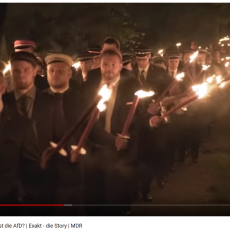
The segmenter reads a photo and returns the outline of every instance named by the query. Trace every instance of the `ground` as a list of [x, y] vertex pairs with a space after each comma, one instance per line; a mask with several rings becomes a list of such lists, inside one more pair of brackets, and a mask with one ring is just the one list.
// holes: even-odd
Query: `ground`
[[151, 194], [154, 200], [150, 203], [145, 203], [140, 199], [132, 206], [132, 215], [192, 215], [211, 214], [215, 215], [221, 213], [230, 214], [230, 208], [226, 206], [230, 203], [230, 128], [229, 113], [227, 112], [219, 117], [216, 125], [212, 131], [212, 136], [206, 140], [203, 144], [200, 152], [199, 163], [195, 164], [187, 157], [185, 164], [176, 166], [177, 171], [175, 173], [171, 173], [168, 181], [164, 188], [159, 188], [154, 180], [151, 189]]

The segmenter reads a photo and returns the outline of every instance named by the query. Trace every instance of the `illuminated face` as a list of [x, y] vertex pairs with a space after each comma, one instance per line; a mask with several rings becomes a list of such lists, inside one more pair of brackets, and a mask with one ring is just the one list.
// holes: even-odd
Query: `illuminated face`
[[136, 61], [138, 65], [139, 68], [144, 69], [149, 65], [149, 61], [151, 57], [151, 56], [149, 53], [147, 56], [143, 57], [137, 57], [136, 55]]
[[106, 55], [106, 54], [102, 56], [101, 63], [101, 71], [102, 77], [105, 82], [109, 84], [115, 81], [116, 81], [120, 74], [120, 72], [122, 68], [122, 64], [120, 58], [116, 55]]
[[219, 60], [220, 58], [220, 52], [218, 51], [216, 51], [214, 55], [214, 59]]
[[202, 63], [205, 62], [206, 56], [206, 54], [204, 53], [199, 53], [198, 56], [198, 61]]
[[47, 79], [50, 86], [56, 90], [61, 89], [68, 87], [70, 78], [71, 78], [72, 73], [71, 68], [67, 63], [61, 62], [55, 62], [57, 63], [52, 63], [47, 66]]
[[92, 68], [93, 64], [93, 60], [91, 58], [90, 60], [82, 62], [80, 60], [80, 67], [83, 73], [87, 74], [89, 70], [90, 71]]
[[190, 55], [191, 57], [192, 53], [185, 53], [183, 56], [183, 60], [184, 64], [185, 64], [189, 63], [190, 59]]
[[99, 56], [97, 56], [93, 58], [93, 68], [96, 68], [100, 67], [101, 63], [101, 57]]
[[36, 75], [37, 69], [36, 67], [35, 67], [30, 63], [26, 61], [13, 61], [11, 64], [11, 68], [12, 78], [14, 82], [14, 85], [16, 89], [23, 90], [30, 89], [31, 87], [34, 83], [34, 79]]
[[174, 71], [175, 70], [178, 68], [180, 60], [178, 59], [180, 58], [177, 58], [173, 59], [168, 59], [168, 65], [169, 69]]
[[197, 46], [195, 42], [191, 42], [191, 49], [197, 49]]

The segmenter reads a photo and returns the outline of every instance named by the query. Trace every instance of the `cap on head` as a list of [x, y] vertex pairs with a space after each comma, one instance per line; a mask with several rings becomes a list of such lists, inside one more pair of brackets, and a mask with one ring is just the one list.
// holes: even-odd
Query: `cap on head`
[[93, 54], [96, 56], [100, 55], [101, 53], [101, 47], [99, 46], [94, 46], [90, 47], [87, 49], [88, 53]]
[[105, 55], [117, 55], [120, 59], [122, 62], [122, 55], [119, 49], [104, 49], [106, 50], [102, 50], [101, 57], [103, 57]]
[[134, 54], [130, 54], [126, 53], [127, 54], [123, 54], [122, 58], [122, 62], [124, 66], [130, 63], [135, 59], [135, 55]]
[[45, 59], [46, 65], [48, 65], [52, 63], [62, 62], [67, 64], [71, 67], [74, 63], [73, 59], [69, 56], [65, 54], [59, 53], [55, 53], [47, 55]]
[[102, 48], [104, 44], [109, 44], [110, 45], [115, 44], [117, 49], [120, 49], [120, 43], [118, 39], [113, 37], [109, 37], [105, 38], [101, 45]]
[[38, 62], [37, 63], [37, 58], [32, 54], [28, 52], [22, 51], [18, 52], [16, 52], [12, 53], [10, 59], [10, 63], [14, 62], [15, 61], [25, 61], [30, 63], [35, 67], [37, 66]]
[[93, 57], [99, 55], [97, 54], [88, 52], [87, 50], [86, 52], [84, 52], [78, 55], [77, 57], [80, 62], [85, 62], [91, 60]]
[[141, 46], [135, 49], [134, 50], [135, 56], [140, 57], [144, 57], [150, 54], [152, 54], [151, 51], [152, 50], [148, 47], [144, 46]]
[[176, 59], [180, 58], [180, 53], [176, 51], [171, 52], [167, 53], [166, 57], [168, 58], [166, 59]]
[[34, 41], [28, 40], [16, 40], [14, 43], [14, 48], [16, 52], [24, 51], [25, 49], [29, 48], [33, 48], [34, 50], [36, 49], [36, 45]]

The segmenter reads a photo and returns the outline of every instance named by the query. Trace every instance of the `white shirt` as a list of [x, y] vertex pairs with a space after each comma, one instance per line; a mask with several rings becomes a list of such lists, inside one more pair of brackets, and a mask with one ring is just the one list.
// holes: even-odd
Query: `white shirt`
[[139, 72], [139, 76], [141, 76], [142, 69], [143, 71], [144, 69], [144, 76], [146, 81], [147, 73], [149, 68], [149, 64], [145, 69], [140, 68], [139, 66], [138, 68]]
[[173, 71], [173, 70], [168, 69], [168, 73], [171, 77], [172, 75], [172, 71], [174, 74], [174, 78], [177, 74], [178, 70], [177, 69]]
[[70, 86], [67, 87], [63, 90], [56, 90], [51, 87], [50, 88], [53, 93], [63, 93], [70, 88], [68, 87]]

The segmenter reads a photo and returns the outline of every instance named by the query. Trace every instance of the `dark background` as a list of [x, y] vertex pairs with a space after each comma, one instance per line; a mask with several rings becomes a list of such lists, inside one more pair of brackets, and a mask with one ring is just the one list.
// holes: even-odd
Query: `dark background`
[[6, 59], [9, 54], [13, 51], [13, 41], [19, 39], [31, 39], [36, 42], [38, 53], [55, 51], [60, 52], [64, 52], [73, 55], [85, 50], [89, 45], [99, 45], [106, 36], [116, 36], [121, 42], [123, 51], [127, 51], [141, 44], [149, 45], [155, 53], [162, 48], [166, 48], [179, 42], [182, 43], [181, 49], [189, 47], [190, 42], [195, 40], [200, 46], [207, 46], [225, 36], [229, 34], [230, 10], [230, 4], [226, 3], [122, 3], [27, 3], [0, 3], [0, 17], [1, 59]]

